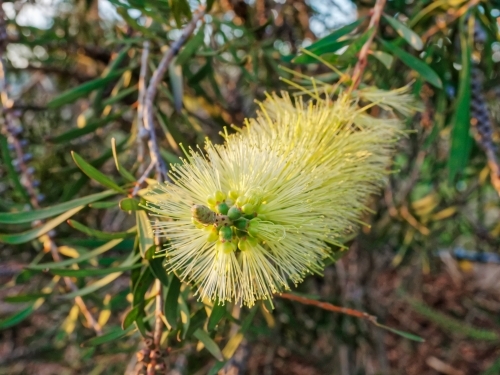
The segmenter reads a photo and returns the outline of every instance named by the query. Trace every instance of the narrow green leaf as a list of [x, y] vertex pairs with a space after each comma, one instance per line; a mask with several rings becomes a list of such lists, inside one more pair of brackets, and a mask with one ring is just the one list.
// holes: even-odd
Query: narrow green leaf
[[107, 187], [117, 191], [121, 193], [125, 193], [127, 192], [115, 183], [115, 182], [88, 163], [79, 155], [73, 151], [71, 153], [74, 161], [79, 168], [90, 178], [98, 182]]
[[227, 361], [218, 361], [220, 362], [216, 362], [216, 363], [210, 370], [207, 375], [217, 375], [221, 369], [225, 366], [226, 362]]
[[391, 68], [394, 58], [390, 54], [380, 51], [370, 51], [370, 54], [382, 63], [388, 70]]
[[192, 16], [191, 11], [189, 4], [187, 0], [169, 0], [171, 9], [178, 28], [182, 28], [182, 21], [184, 15], [188, 20], [190, 20]]
[[48, 137], [47, 140], [52, 143], [64, 143], [75, 139], [84, 135], [89, 134], [95, 131], [100, 128], [105, 126], [118, 119], [122, 117], [123, 112], [119, 112], [102, 118], [93, 120], [88, 122], [84, 127], [72, 129], [64, 133], [57, 136], [52, 137]]
[[62, 261], [56, 262], [49, 262], [40, 264], [36, 264], [30, 265], [26, 267], [27, 269], [38, 270], [45, 270], [60, 269], [74, 264], [83, 262], [93, 258], [106, 252], [114, 248], [124, 240], [122, 239], [119, 239], [110, 241], [87, 253], [76, 258], [68, 259]]
[[98, 202], [89, 204], [90, 209], [91, 208], [100, 209], [106, 209], [118, 207], [118, 202], [114, 201], [109, 201], [105, 202]]
[[123, 69], [125, 70], [115, 71], [110, 73], [105, 77], [97, 78], [91, 81], [83, 83], [83, 84], [75, 88], [69, 90], [61, 94], [50, 101], [47, 105], [48, 108], [57, 108], [63, 105], [74, 102], [76, 100], [81, 97], [87, 96], [91, 92], [103, 86], [117, 78], [128, 69]]
[[28, 223], [37, 220], [42, 220], [62, 213], [74, 208], [94, 202], [116, 194], [114, 191], [108, 191], [110, 190], [66, 202], [54, 205], [53, 206], [31, 211], [16, 212], [8, 213], [0, 212], [0, 224], [17, 224]]
[[50, 273], [55, 275], [73, 277], [85, 277], [107, 275], [113, 273], [119, 272], [123, 272], [138, 268], [142, 266], [139, 262], [138, 264], [134, 264], [127, 266], [114, 267], [110, 267], [103, 269], [77, 269], [79, 270], [71, 269], [64, 269], [54, 268], [49, 270]]
[[[365, 17], [362, 17], [354, 22], [338, 29], [334, 31], [329, 35], [324, 37], [307, 47], [305, 49], [309, 51], [318, 56], [321, 56], [322, 54], [334, 52], [346, 45], [352, 41], [343, 41], [339, 42], [338, 39], [352, 32], [364, 21]], [[319, 62], [311, 56], [306, 54], [301, 54], [293, 59], [293, 63], [302, 64], [315, 63]]]
[[219, 361], [223, 361], [225, 359], [224, 358], [220, 349], [218, 346], [206, 332], [199, 328], [193, 333], [193, 336], [197, 338], [200, 342], [202, 342], [207, 350]]
[[74, 208], [49, 221], [42, 225], [21, 233], [15, 234], [0, 234], [0, 242], [10, 244], [20, 244], [28, 242], [41, 236], [54, 228], [72, 216], [85, 207], [83, 205]]
[[8, 303], [24, 303], [39, 299], [40, 298], [45, 298], [51, 295], [53, 293], [34, 293], [32, 294], [21, 294], [13, 296], [8, 296], [3, 298], [4, 301]]
[[151, 272], [149, 267], [143, 269], [143, 271], [136, 284], [133, 291], [133, 306], [136, 306], [144, 301], [144, 297], [147, 291], [153, 283], [155, 279], [153, 274]]
[[139, 243], [140, 252], [142, 257], [145, 258], [147, 252], [154, 244], [154, 237], [152, 228], [148, 217], [145, 211], [141, 210], [136, 212], [136, 220], [138, 229]]
[[183, 80], [182, 67], [178, 65], [174, 60], [170, 65], [168, 70], [170, 83], [171, 88], [174, 101], [174, 107], [177, 113], [181, 112], [183, 104], [183, 94], [184, 90], [183, 85]]
[[124, 330], [120, 327], [116, 327], [107, 333], [103, 335], [95, 337], [89, 340], [85, 341], [81, 344], [82, 347], [86, 347], [95, 346], [114, 341], [119, 339], [125, 336], [129, 333], [135, 330], [135, 326], [130, 326]]
[[154, 258], [150, 260], [149, 261], [149, 265], [151, 270], [155, 277], [155, 278], [159, 279], [162, 284], [166, 287], [168, 287], [169, 283], [167, 272], [163, 266], [163, 259], [165, 258]]
[[468, 162], [473, 142], [473, 140], [469, 133], [470, 129], [471, 77], [472, 38], [468, 38], [467, 33], [462, 25], [460, 32], [460, 38], [462, 53], [461, 59], [462, 67], [460, 74], [458, 94], [453, 118], [452, 122], [453, 126], [451, 133], [451, 145], [448, 160], [448, 179], [450, 184], [453, 184], [458, 174], [464, 170]]
[[204, 41], [205, 31], [204, 27], [200, 27], [196, 34], [187, 42], [175, 60], [175, 63], [180, 66], [182, 66], [188, 62], [189, 60], [203, 44]]
[[2, 159], [2, 165], [7, 169], [7, 173], [14, 186], [15, 191], [19, 194], [24, 198], [25, 202], [30, 202], [30, 198], [26, 190], [19, 179], [20, 177], [19, 173], [16, 172], [12, 163], [12, 159], [9, 151], [7, 138], [4, 135], [0, 134], [0, 148]]
[[138, 87], [139, 86], [135, 85], [128, 88], [121, 90], [115, 95], [108, 98], [103, 101], [102, 102], [102, 106], [104, 107], [108, 105], [111, 105], [117, 102], [135, 92], [138, 90]]
[[123, 321], [122, 325], [122, 329], [126, 329], [132, 325], [136, 320], [136, 319], [144, 308], [144, 304], [139, 304], [131, 309], [126, 315]]
[[405, 64], [416, 71], [421, 75], [423, 79], [427, 81], [434, 86], [441, 89], [442, 87], [442, 83], [440, 78], [434, 70], [424, 62], [415, 57], [391, 43], [378, 38], [378, 40], [387, 50], [400, 59]]
[[411, 340], [419, 342], [425, 342], [425, 339], [422, 338], [416, 335], [402, 331], [377, 323], [374, 324], [379, 327], [389, 331], [393, 333], [408, 339]]
[[31, 305], [20, 311], [15, 313], [8, 317], [4, 319], [0, 320], [0, 330], [8, 328], [16, 325], [27, 318], [44, 303], [45, 299], [43, 298], [39, 298]]
[[136, 180], [134, 176], [124, 168], [121, 165], [118, 159], [118, 155], [117, 151], [116, 142], [115, 138], [112, 138], [111, 142], [112, 146], [113, 157], [115, 162], [115, 165], [118, 171], [124, 178], [130, 182], [135, 182]]
[[128, 230], [124, 232], [119, 232], [113, 233], [105, 232], [90, 228], [74, 220], [68, 220], [68, 224], [75, 229], [92, 237], [100, 239], [109, 240], [121, 238], [125, 238], [134, 236], [136, 232], [135, 227]]
[[190, 324], [188, 330], [184, 332], [183, 337], [184, 339], [187, 338], [191, 337], [195, 331], [199, 328], [202, 328], [205, 323], [207, 319], [207, 316], [205, 308], [201, 308], [193, 314], [190, 318]]
[[139, 202], [136, 199], [132, 198], [125, 198], [121, 200], [120, 199], [119, 205], [120, 209], [124, 211], [131, 211], [142, 210], [142, 207], [139, 206]]
[[423, 43], [421, 39], [418, 34], [417, 34], [407, 26], [402, 23], [396, 19], [385, 14], [384, 15], [385, 20], [396, 30], [396, 32], [403, 38], [414, 48], [419, 51], [423, 49]]
[[181, 283], [177, 276], [172, 275], [172, 280], [169, 287], [165, 301], [164, 311], [165, 313], [165, 317], [167, 321], [174, 330], [177, 326], [178, 310], [178, 302], [180, 290]]
[[214, 330], [217, 325], [224, 316], [226, 315], [227, 309], [226, 305], [218, 304], [219, 303], [214, 303], [214, 305], [208, 321], [207, 328], [208, 332]]
[[[97, 281], [82, 288], [73, 292], [66, 294], [62, 295], [61, 298], [66, 299], [72, 299], [78, 296], [83, 296], [92, 293], [105, 286], [109, 284], [120, 276], [124, 272], [114, 272]], [[135, 263], [140, 257], [139, 255], [130, 257], [121, 264], [121, 267], [129, 266]]]

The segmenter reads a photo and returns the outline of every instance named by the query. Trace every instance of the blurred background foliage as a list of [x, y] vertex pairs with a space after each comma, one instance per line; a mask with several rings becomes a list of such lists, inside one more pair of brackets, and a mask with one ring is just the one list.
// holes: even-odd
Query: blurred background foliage
[[[219, 143], [221, 130], [256, 114], [255, 100], [262, 100], [265, 93], [293, 88], [288, 79], [301, 81], [297, 73], [334, 83], [340, 77], [326, 65], [330, 64], [350, 75], [365, 41], [376, 31], [361, 85], [374, 85], [387, 90], [411, 83], [411, 90], [425, 109], [407, 121], [408, 136], [401, 141], [387, 189], [368, 203], [374, 212], [363, 219], [372, 226], [363, 227], [338, 262], [327, 267], [324, 277], [311, 276], [296, 291], [308, 297], [369, 312], [386, 325], [425, 338], [424, 344], [373, 326], [366, 321], [277, 298], [274, 311], [261, 304], [249, 309], [197, 301], [190, 288], [162, 270], [162, 260], [152, 256], [156, 247], [146, 213], [138, 206], [142, 189], [133, 197], [134, 184], [145, 168], [139, 149], [141, 128], [137, 121], [143, 49], [147, 48], [147, 82], [168, 47], [178, 39], [200, 4], [193, 0], [34, 0], [2, 2], [1, 41], [6, 85], [2, 85], [2, 116], [0, 180], [0, 374], [138, 374], [154, 359], [157, 373], [180, 374], [479, 374], [500, 374], [500, 246], [499, 173], [496, 152], [500, 114], [500, 0], [394, 0], [386, 2], [383, 16], [376, 28], [368, 28], [374, 1], [324, 0], [208, 0], [206, 14], [162, 78], [154, 105], [155, 133], [165, 162], [177, 163], [184, 147], [202, 145], [206, 136]], [[157, 294], [163, 296], [162, 319], [156, 319]], [[153, 335], [157, 322], [163, 327], [158, 338]], [[156, 353], [155, 340], [162, 342]]]

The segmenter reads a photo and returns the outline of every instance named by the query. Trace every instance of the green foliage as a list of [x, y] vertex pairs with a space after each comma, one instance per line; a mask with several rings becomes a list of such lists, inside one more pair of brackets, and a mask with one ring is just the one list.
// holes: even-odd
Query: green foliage
[[[172, 47], [200, 4], [185, 0], [110, 0], [121, 19], [112, 21], [100, 19], [93, 2], [64, 1], [68, 8], [54, 9], [53, 25], [47, 29], [24, 25], [15, 18], [7, 19], [10, 47], [4, 55], [9, 90], [24, 129], [19, 135], [0, 134], [0, 233], [0, 262], [16, 270], [9, 280], [1, 279], [6, 294], [1, 303], [9, 308], [0, 314], [0, 330], [26, 329], [51, 350], [54, 362], [65, 362], [59, 348], [68, 345], [85, 346], [74, 373], [122, 373], [127, 362], [154, 333], [158, 315], [161, 319], [161, 347], [171, 349], [171, 366], [180, 353], [188, 358], [187, 373], [216, 373], [230, 363], [244, 342], [271, 341], [272, 345], [306, 355], [323, 350], [313, 343], [328, 342], [327, 346], [366, 350], [366, 344], [382, 340], [360, 322], [313, 308], [278, 300], [246, 309], [228, 302], [221, 304], [198, 300], [191, 287], [165, 268], [165, 246], [152, 230], [151, 219], [142, 207], [144, 187], [155, 184], [155, 169], [141, 180], [149, 163], [148, 154], [140, 155], [141, 146], [147, 150], [150, 135], [141, 134], [137, 116], [138, 101], [168, 46]], [[208, 138], [218, 144], [221, 130], [255, 115], [255, 100], [263, 100], [265, 92], [293, 91], [287, 83], [311, 76], [334, 84], [342, 74], [350, 75], [364, 44], [375, 34], [360, 88], [372, 85], [387, 89], [413, 83], [412, 89], [423, 105], [424, 113], [408, 120], [408, 134], [394, 163], [389, 185], [382, 198], [367, 203], [375, 214], [363, 219], [372, 226], [343, 241], [351, 250], [337, 251], [331, 259], [341, 266], [328, 265], [324, 281], [311, 276], [300, 291], [309, 296], [321, 292], [321, 300], [349, 305], [385, 316], [390, 307], [378, 307], [376, 288], [365, 284], [366, 300], [352, 298], [340, 285], [354, 283], [350, 264], [367, 262], [366, 279], [369, 285], [384, 253], [394, 265], [387, 273], [435, 274], [442, 271], [442, 263], [435, 255], [438, 250], [463, 247], [499, 254], [498, 196], [488, 181], [487, 159], [481, 149], [473, 145], [477, 127], [471, 126], [471, 108], [479, 99], [470, 95], [475, 65], [485, 72], [493, 120], [500, 121], [499, 109], [493, 98], [499, 71], [498, 49], [497, 2], [429, 1], [388, 1], [380, 23], [369, 28], [370, 14], [325, 30], [317, 40], [310, 26], [322, 17], [312, 2], [206, 2], [208, 15], [184, 43], [159, 84], [152, 111], [160, 155], [167, 164], [181, 162], [183, 148], [196, 148]], [[406, 301], [422, 319], [443, 329], [451, 338], [497, 342], [499, 333], [463, 322], [466, 318], [410, 298]], [[431, 345], [424, 333], [391, 318], [383, 327], [395, 341], [397, 336]], [[23, 152], [34, 154], [33, 161], [20, 160], [12, 139], [28, 141]], [[146, 78], [141, 82], [141, 57], [146, 41], [150, 43]], [[88, 307], [103, 333], [90, 324], [81, 303]], [[363, 254], [354, 261], [340, 261], [354, 248]], [[112, 366], [110, 358], [119, 351], [128, 359]], [[498, 361], [483, 369], [484, 374], [498, 373]], [[366, 2], [357, 2], [361, 14], [367, 14]], [[101, 371], [96, 364], [102, 356], [107, 361]], [[446, 25], [429, 33], [442, 18]], [[339, 70], [328, 73], [322, 61]], [[16, 49], [20, 46], [29, 51], [24, 58]], [[415, 293], [424, 288], [415, 281]], [[479, 41], [478, 27], [485, 36]]]

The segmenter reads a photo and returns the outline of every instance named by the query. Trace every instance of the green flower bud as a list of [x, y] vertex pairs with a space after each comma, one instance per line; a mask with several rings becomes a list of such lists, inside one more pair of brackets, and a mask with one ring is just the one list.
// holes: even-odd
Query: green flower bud
[[249, 221], [247, 232], [252, 236], [255, 237], [259, 234], [258, 227], [260, 219], [255, 218]]
[[226, 215], [228, 212], [229, 208], [226, 202], [220, 202], [216, 207], [216, 211], [221, 214]]
[[239, 208], [235, 206], [232, 207], [228, 209], [227, 215], [229, 218], [230, 219], [234, 221], [239, 219], [241, 216], [241, 212]]
[[220, 241], [224, 242], [225, 241], [231, 241], [232, 239], [232, 228], [227, 226], [222, 226], [219, 231], [219, 237]]
[[245, 231], [248, 229], [249, 222], [250, 221], [244, 218], [241, 218], [233, 222], [234, 227], [240, 230]]

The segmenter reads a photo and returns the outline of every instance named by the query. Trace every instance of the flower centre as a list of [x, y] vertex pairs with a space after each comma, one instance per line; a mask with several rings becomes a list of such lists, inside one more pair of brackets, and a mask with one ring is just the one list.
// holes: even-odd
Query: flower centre
[[225, 253], [230, 253], [238, 250], [243, 251], [249, 250], [260, 242], [258, 239], [258, 222], [262, 219], [257, 217], [262, 203], [258, 196], [245, 194], [240, 195], [238, 192], [230, 191], [226, 194], [218, 190], [215, 194], [210, 195], [207, 199], [207, 205], [193, 205], [191, 209], [193, 224], [200, 229], [207, 232], [207, 242], [216, 242], [216, 249]]

